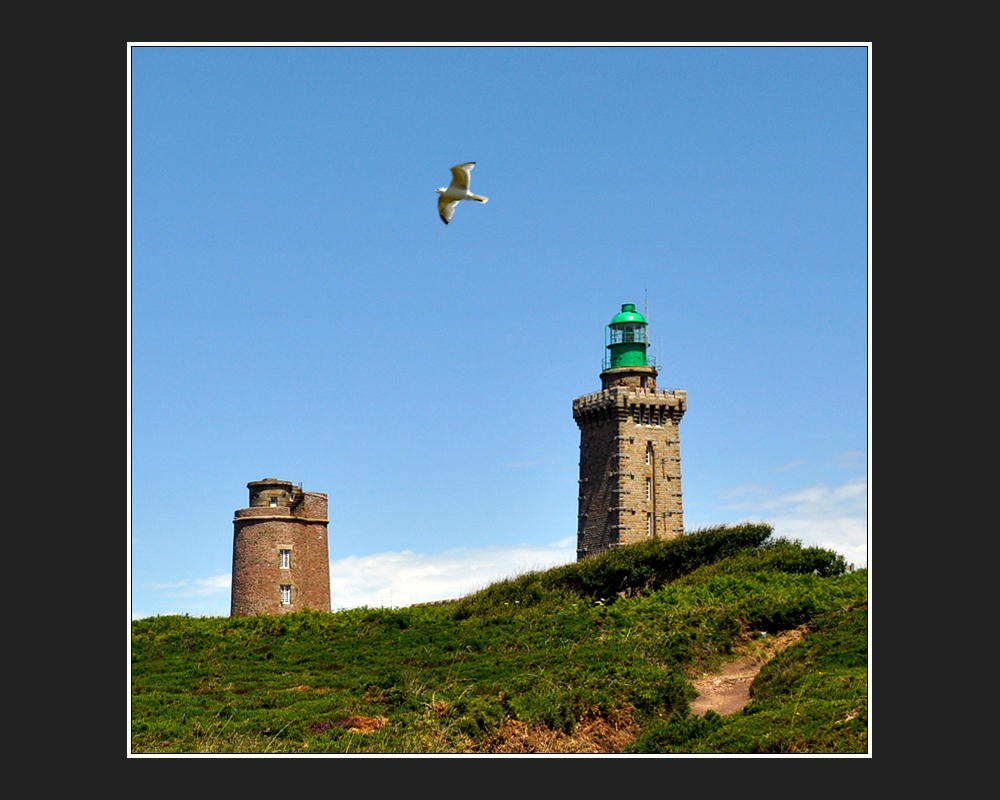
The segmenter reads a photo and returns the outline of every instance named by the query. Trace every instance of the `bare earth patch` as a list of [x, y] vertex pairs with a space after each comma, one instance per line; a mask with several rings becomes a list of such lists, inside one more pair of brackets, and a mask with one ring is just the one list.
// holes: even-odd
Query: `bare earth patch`
[[501, 725], [499, 731], [487, 740], [477, 752], [516, 754], [535, 754], [574, 753], [579, 754], [620, 753], [623, 747], [634, 740], [638, 732], [638, 727], [631, 716], [631, 709], [625, 708], [608, 717], [596, 715], [581, 722], [571, 735], [542, 726], [529, 726], [517, 720], [506, 719]]
[[769, 660], [792, 644], [802, 639], [807, 629], [804, 625], [796, 629], [761, 638], [746, 633], [737, 649], [741, 657], [723, 666], [720, 673], [704, 674], [692, 682], [699, 695], [691, 705], [691, 713], [701, 716], [710, 710], [724, 716], [732, 714], [744, 708], [750, 700], [750, 685], [760, 670]]
[[387, 719], [383, 717], [370, 718], [361, 716], [350, 716], [334, 722], [334, 725], [344, 728], [351, 732], [360, 733], [371, 733], [386, 727]]

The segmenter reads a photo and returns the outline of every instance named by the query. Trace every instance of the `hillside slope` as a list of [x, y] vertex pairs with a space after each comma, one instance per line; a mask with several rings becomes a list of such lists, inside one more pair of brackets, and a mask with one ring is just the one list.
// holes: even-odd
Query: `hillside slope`
[[[579, 563], [503, 581], [451, 605], [296, 614], [275, 618], [151, 618], [133, 622], [132, 739], [134, 752], [412, 752], [866, 752], [867, 744], [867, 571], [846, 572], [843, 559], [833, 553], [771, 538], [767, 525], [705, 530], [671, 542], [648, 542]], [[719, 665], [749, 638], [806, 624], [809, 635], [769, 664], [754, 682], [750, 706], [732, 717], [691, 717], [692, 676]]]

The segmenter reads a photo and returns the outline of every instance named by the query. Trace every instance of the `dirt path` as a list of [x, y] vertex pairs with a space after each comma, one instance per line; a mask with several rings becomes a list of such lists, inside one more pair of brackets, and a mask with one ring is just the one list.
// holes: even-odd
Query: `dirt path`
[[802, 638], [805, 632], [805, 625], [800, 628], [761, 638], [752, 638], [748, 635], [744, 643], [737, 647], [739, 658], [724, 665], [720, 673], [704, 674], [694, 680], [693, 685], [700, 695], [691, 705], [691, 713], [700, 716], [711, 710], [723, 716], [732, 714], [744, 708], [750, 700], [750, 685], [764, 664], [777, 654]]

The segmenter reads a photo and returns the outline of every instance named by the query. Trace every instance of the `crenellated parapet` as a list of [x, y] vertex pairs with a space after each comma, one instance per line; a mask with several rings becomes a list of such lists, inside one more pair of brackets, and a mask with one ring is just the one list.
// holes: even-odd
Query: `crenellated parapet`
[[579, 425], [587, 424], [588, 420], [604, 415], [613, 410], [645, 420], [654, 420], [649, 424], [661, 424], [668, 418], [675, 423], [680, 421], [687, 408], [687, 391], [672, 389], [655, 389], [649, 390], [626, 387], [615, 387], [576, 398], [573, 402], [573, 416]]

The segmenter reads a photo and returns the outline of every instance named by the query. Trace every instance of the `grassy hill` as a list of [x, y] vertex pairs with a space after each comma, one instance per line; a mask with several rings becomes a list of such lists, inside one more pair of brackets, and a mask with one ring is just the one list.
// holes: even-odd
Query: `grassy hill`
[[[701, 531], [670, 542], [655, 541], [619, 549], [583, 562], [502, 581], [452, 604], [247, 618], [155, 617], [132, 622], [132, 740], [134, 752], [387, 753], [510, 752], [867, 753], [867, 570], [848, 572], [840, 555], [772, 537], [769, 526], [748, 525]], [[754, 681], [748, 708], [732, 716], [690, 716], [691, 677], [721, 664], [751, 640], [805, 625], [808, 635], [767, 664]]]

